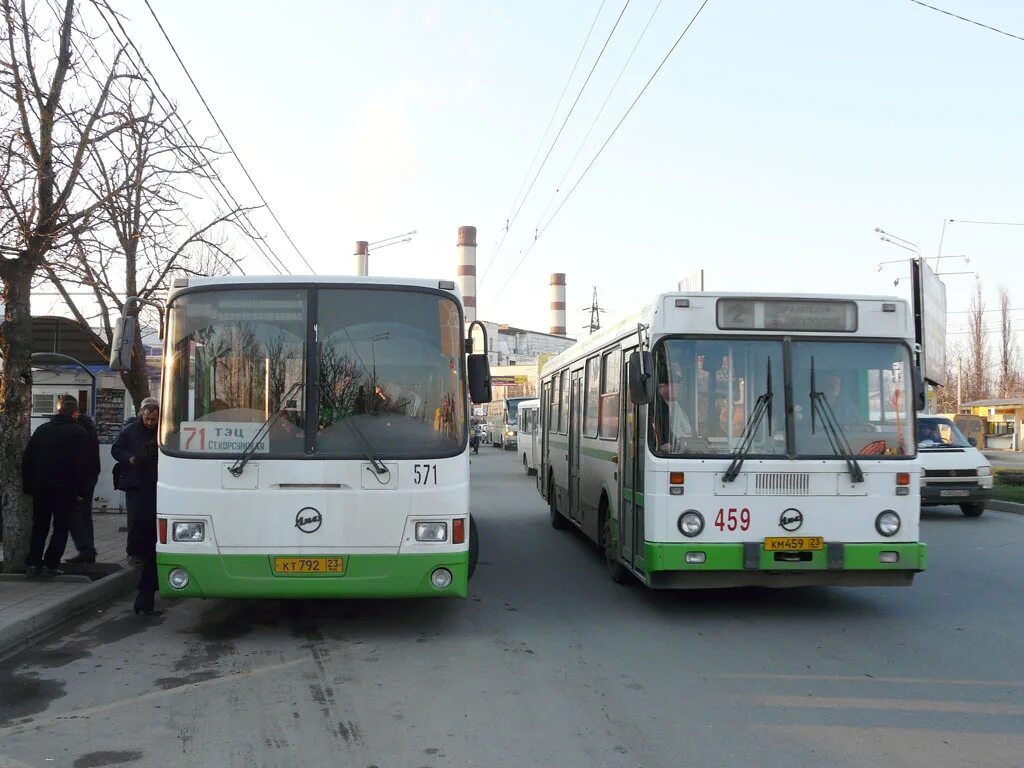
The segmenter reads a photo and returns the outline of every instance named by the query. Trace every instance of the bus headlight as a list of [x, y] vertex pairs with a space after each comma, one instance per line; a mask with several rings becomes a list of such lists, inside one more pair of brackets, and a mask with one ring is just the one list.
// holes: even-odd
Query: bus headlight
[[205, 541], [205, 523], [201, 522], [174, 522], [172, 529], [172, 540], [175, 542], [185, 542], [196, 543]]
[[447, 541], [447, 522], [416, 522], [415, 537], [418, 542], [443, 542]]
[[189, 585], [189, 577], [186, 570], [179, 568], [174, 568], [168, 575], [168, 582], [171, 587], [178, 590], [183, 589]]
[[878, 533], [884, 536], [889, 537], [893, 536], [900, 530], [901, 522], [899, 515], [895, 512], [891, 510], [885, 510], [876, 517], [875, 526]]
[[515, 429], [510, 428], [506, 430], [507, 435], [510, 436], [516, 436], [517, 433]]
[[445, 589], [452, 584], [452, 573], [447, 569], [442, 567], [434, 570], [431, 574], [431, 582], [434, 587], [439, 590]]
[[678, 518], [677, 525], [679, 531], [686, 537], [694, 537], [700, 534], [704, 527], [704, 520], [701, 514], [695, 510], [687, 510]]

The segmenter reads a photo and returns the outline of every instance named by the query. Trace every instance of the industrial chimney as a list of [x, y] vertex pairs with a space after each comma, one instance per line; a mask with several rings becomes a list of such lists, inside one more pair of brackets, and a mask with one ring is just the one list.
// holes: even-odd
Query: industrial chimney
[[477, 232], [475, 226], [463, 226], [458, 228], [458, 241], [457, 245], [458, 255], [457, 276], [459, 289], [461, 293], [465, 309], [465, 322], [471, 322], [477, 320], [476, 303], [476, 251], [477, 243], [476, 238]]
[[368, 241], [356, 241], [355, 246], [354, 258], [355, 272], [356, 276], [368, 276]]
[[566, 290], [565, 273], [553, 273], [550, 278], [551, 296], [550, 306], [551, 318], [550, 334], [566, 337]]

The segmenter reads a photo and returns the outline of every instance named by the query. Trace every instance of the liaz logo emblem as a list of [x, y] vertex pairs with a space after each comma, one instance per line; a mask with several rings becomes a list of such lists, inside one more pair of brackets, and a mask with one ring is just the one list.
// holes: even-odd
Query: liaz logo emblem
[[317, 509], [310, 507], [306, 507], [298, 511], [295, 520], [295, 527], [304, 533], [314, 533], [321, 527], [322, 521], [322, 515]]
[[786, 532], [795, 532], [802, 526], [803, 520], [803, 515], [798, 509], [790, 508], [783, 511], [780, 517], [779, 524]]

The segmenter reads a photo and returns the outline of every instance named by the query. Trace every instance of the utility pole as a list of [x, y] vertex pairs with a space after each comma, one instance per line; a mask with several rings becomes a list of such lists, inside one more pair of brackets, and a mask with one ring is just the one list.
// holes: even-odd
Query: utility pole
[[598, 305], [597, 287], [593, 287], [592, 305], [588, 308], [583, 309], [585, 312], [589, 311], [590, 315], [589, 324], [583, 328], [588, 329], [591, 334], [600, 329], [600, 315], [606, 311]]

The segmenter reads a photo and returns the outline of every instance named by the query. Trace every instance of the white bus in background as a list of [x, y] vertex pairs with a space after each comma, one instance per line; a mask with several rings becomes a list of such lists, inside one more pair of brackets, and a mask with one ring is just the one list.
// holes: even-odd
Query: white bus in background
[[635, 579], [652, 588], [831, 585], [908, 585], [926, 566], [926, 546], [919, 541], [920, 465], [916, 457], [915, 412], [923, 401], [923, 387], [913, 361], [913, 321], [907, 303], [896, 298], [685, 293], [661, 294], [634, 316], [592, 335], [548, 362], [541, 376], [542, 436], [540, 486], [554, 528], [578, 528], [602, 549], [613, 580]]
[[540, 402], [538, 398], [521, 402], [518, 407], [518, 451], [521, 457], [523, 468], [526, 473], [532, 475], [537, 473], [540, 455]]
[[486, 440], [495, 447], [499, 447], [505, 450], [513, 450], [517, 448], [518, 440], [518, 408], [520, 403], [536, 398], [531, 396], [495, 399], [487, 405]]
[[[159, 589], [164, 596], [297, 598], [465, 596], [477, 557], [476, 530], [469, 512], [468, 404], [490, 399], [486, 354], [467, 356], [462, 302], [453, 281], [341, 277], [191, 277], [175, 281], [166, 304], [167, 327], [162, 369], [161, 455], [157, 499]], [[130, 360], [135, 317], [120, 319], [110, 367], [121, 370]]]

